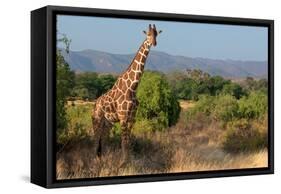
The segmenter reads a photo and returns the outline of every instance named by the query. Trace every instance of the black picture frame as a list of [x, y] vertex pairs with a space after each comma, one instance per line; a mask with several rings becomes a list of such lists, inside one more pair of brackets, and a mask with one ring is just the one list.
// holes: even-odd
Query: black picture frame
[[[205, 178], [266, 174], [274, 174], [274, 20], [250, 19], [226, 17], [205, 16], [178, 14], [131, 11], [102, 9], [53, 6], [47, 6], [31, 12], [31, 182], [38, 185], [48, 188], [111, 184], [129, 183], [159, 181]], [[269, 98], [269, 115], [268, 124], [269, 128], [268, 137], [268, 168], [263, 168], [226, 170], [195, 172], [161, 174], [109, 177], [85, 179], [61, 180], [56, 180], [55, 165], [56, 149], [55, 144], [56, 140], [55, 97], [55, 81], [56, 73], [55, 68], [56, 44], [56, 14], [72, 15], [95, 16], [119, 18], [147, 19], [171, 21], [181, 21], [201, 23], [242, 25], [251, 26], [261, 26], [268, 27], [268, 77], [269, 88], [268, 92]]]

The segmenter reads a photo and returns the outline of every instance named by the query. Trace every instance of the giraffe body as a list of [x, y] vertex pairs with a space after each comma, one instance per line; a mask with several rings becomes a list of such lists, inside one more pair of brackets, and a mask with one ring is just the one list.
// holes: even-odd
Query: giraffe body
[[143, 73], [145, 63], [152, 45], [156, 46], [156, 37], [158, 33], [154, 24], [153, 28], [149, 24], [149, 31], [148, 31], [146, 40], [142, 44], [139, 49], [136, 55], [129, 66], [126, 71], [121, 74], [111, 89], [97, 99], [95, 106], [93, 110], [92, 115], [94, 138], [94, 154], [97, 154], [98, 147], [102, 148], [101, 149], [101, 153], [105, 151], [106, 142], [109, 132], [112, 127], [114, 123], [119, 122], [122, 130], [121, 135], [121, 144], [123, 156], [126, 159], [128, 157], [129, 143], [131, 131], [131, 128], [133, 124], [137, 106], [138, 106], [138, 102], [136, 96], [136, 91], [142, 75]]

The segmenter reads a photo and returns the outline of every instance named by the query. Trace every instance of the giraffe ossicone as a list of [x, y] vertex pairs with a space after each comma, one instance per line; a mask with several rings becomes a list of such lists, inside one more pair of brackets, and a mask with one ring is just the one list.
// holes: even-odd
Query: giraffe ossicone
[[163, 31], [157, 31], [156, 26], [149, 24], [148, 31], [144, 31], [146, 37], [144, 41], [141, 45], [137, 53], [131, 63], [126, 70], [120, 75], [115, 83], [111, 89], [97, 99], [92, 113], [92, 114], [94, 153], [96, 155], [98, 151], [105, 152], [106, 143], [106, 139], [114, 123], [119, 122], [121, 126], [121, 142], [122, 154], [125, 161], [128, 159], [130, 146], [130, 140], [131, 128], [134, 121], [136, 110], [138, 103], [136, 96], [136, 91], [140, 80], [144, 70], [145, 63], [149, 53], [151, 46], [156, 46], [156, 36]]

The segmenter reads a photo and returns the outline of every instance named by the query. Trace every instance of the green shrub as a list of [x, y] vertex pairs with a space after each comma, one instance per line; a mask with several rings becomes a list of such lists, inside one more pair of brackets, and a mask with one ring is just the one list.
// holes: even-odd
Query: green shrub
[[187, 129], [191, 131], [192, 130], [201, 130], [208, 126], [212, 119], [211, 116], [210, 116], [215, 107], [214, 100], [215, 97], [208, 95], [201, 95], [196, 103], [194, 107], [190, 108], [185, 114], [185, 124]]
[[247, 151], [251, 151], [259, 149], [267, 146], [267, 136], [263, 135], [259, 130], [255, 129], [249, 120], [245, 119], [241, 119], [229, 123], [226, 132], [225, 137], [222, 143], [223, 147], [226, 151], [233, 152]]
[[[162, 125], [161, 126], [161, 121], [159, 121], [156, 119], [143, 119], [141, 120], [137, 120], [134, 125], [133, 128], [133, 133], [138, 134], [143, 134], [156, 131], [158, 130], [159, 131], [163, 130], [166, 127]], [[159, 124], [160, 122], [160, 126]]]
[[229, 94], [221, 94], [216, 96], [202, 95], [200, 96], [198, 101], [195, 106], [189, 111], [187, 117], [191, 117], [199, 112], [204, 114], [217, 121], [228, 122], [237, 119], [249, 119], [247, 120], [262, 118], [268, 110], [268, 106], [267, 95], [260, 91], [252, 92], [247, 96], [244, 96], [238, 100], [233, 96]]
[[261, 118], [268, 110], [268, 99], [266, 94], [261, 91], [257, 91], [255, 92], [251, 92], [247, 98], [246, 96], [241, 98], [238, 103], [239, 107], [238, 113], [240, 118], [245, 118], [250, 119]]
[[117, 78], [115, 76], [108, 74], [99, 74], [95, 72], [82, 72], [84, 73], [79, 73], [75, 75], [75, 85], [71, 92], [72, 97], [74, 97], [80, 99], [95, 99], [97, 98], [109, 90], [114, 84]]
[[119, 146], [121, 142], [121, 127], [120, 123], [115, 123], [110, 131], [110, 135], [109, 133], [110, 137], [110, 143], [115, 144], [113, 145]]
[[214, 98], [214, 108], [212, 111], [212, 116], [215, 120], [225, 122], [231, 121], [232, 119], [236, 117], [238, 109], [238, 103], [236, 99], [231, 95], [219, 95]]
[[238, 105], [237, 101], [233, 96], [229, 95], [223, 95], [215, 96], [204, 95], [200, 96], [198, 101], [195, 106], [189, 111], [188, 112], [187, 116], [191, 118], [199, 113], [209, 117], [214, 120], [219, 121], [227, 122], [232, 120], [235, 117], [238, 110]]
[[57, 130], [57, 143], [62, 144], [64, 144], [70, 141], [88, 136], [92, 127], [91, 112], [92, 106], [90, 105], [77, 105], [73, 106], [67, 106], [66, 110], [66, 114], [67, 126], [64, 130]]
[[99, 88], [99, 92], [98, 94], [99, 96], [103, 94], [113, 87], [113, 86], [117, 79], [118, 78], [110, 74], [101, 74], [98, 76]]
[[241, 97], [246, 95], [246, 91], [239, 85], [235, 83], [232, 82], [224, 85], [222, 90], [221, 93], [222, 94], [228, 94], [233, 96], [238, 99], [242, 98]]
[[198, 100], [198, 82], [197, 84], [195, 80], [188, 78], [186, 78], [181, 81], [176, 82], [175, 87], [174, 89], [176, 94], [179, 99], [190, 100]]
[[210, 116], [213, 111], [215, 107], [215, 100], [214, 102], [215, 97], [214, 96], [206, 95], [201, 95], [200, 94], [199, 99], [194, 108], [192, 108], [190, 114], [193, 115], [198, 112], [202, 113], [208, 116]]
[[90, 95], [89, 96], [89, 92], [87, 88], [79, 87], [75, 87], [72, 91], [72, 95], [78, 99], [82, 99], [84, 100], [88, 99]]
[[219, 94], [222, 90], [225, 84], [228, 84], [230, 81], [223, 78], [224, 77], [218, 76], [214, 76], [210, 78], [207, 82], [208, 87], [210, 92], [211, 93], [209, 94], [214, 96]]
[[[161, 74], [156, 72], [152, 72], [148, 71], [149, 72], [145, 72], [138, 87], [137, 92], [137, 97], [139, 104], [136, 115], [136, 121], [141, 123], [139, 125], [146, 123], [147, 127], [152, 126], [156, 123], [157, 129], [162, 129], [172, 125], [176, 123], [179, 116], [180, 108], [179, 104], [170, 86], [166, 80], [165, 76]], [[143, 121], [142, 123], [139, 121]]]

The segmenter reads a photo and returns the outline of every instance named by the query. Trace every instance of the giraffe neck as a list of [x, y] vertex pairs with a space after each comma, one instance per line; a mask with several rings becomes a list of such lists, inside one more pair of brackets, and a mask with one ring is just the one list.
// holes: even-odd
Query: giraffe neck
[[143, 73], [144, 69], [145, 62], [150, 50], [151, 45], [148, 40], [145, 40], [140, 47], [136, 55], [129, 66], [127, 70], [120, 76], [115, 84], [115, 87], [113, 88], [119, 88], [117, 89], [126, 93], [126, 91], [135, 92], [139, 83], [141, 77]]
[[128, 71], [133, 71], [139, 73], [143, 73], [146, 60], [150, 51], [151, 44], [147, 41], [149, 40], [145, 40], [140, 47], [136, 55], [131, 63], [131, 64], [128, 69]]

